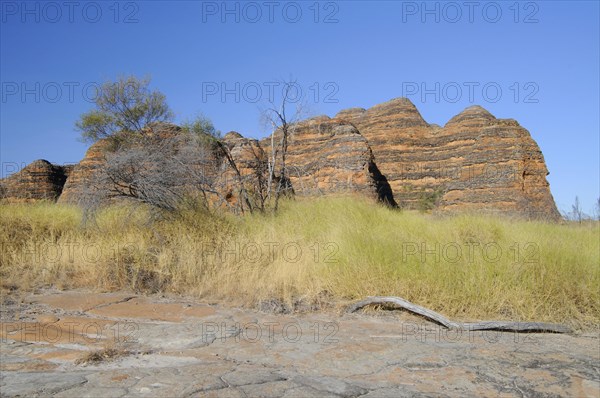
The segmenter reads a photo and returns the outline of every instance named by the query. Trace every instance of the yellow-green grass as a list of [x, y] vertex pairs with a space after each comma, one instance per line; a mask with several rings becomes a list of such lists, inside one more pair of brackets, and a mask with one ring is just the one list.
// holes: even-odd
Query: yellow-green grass
[[12, 285], [24, 290], [51, 285], [63, 289], [84, 287], [103, 291], [130, 290], [145, 292], [172, 292], [240, 305], [252, 306], [263, 300], [277, 299], [291, 306], [298, 303], [317, 305], [329, 302], [338, 304], [372, 295], [399, 296], [459, 320], [496, 319], [559, 322], [585, 328], [600, 324], [600, 228], [597, 222], [555, 224], [469, 215], [444, 217], [391, 209], [355, 197], [339, 197], [285, 202], [277, 214], [257, 214], [241, 217], [225, 214], [211, 215], [191, 210], [159, 221], [149, 221], [145, 209], [117, 206], [104, 210], [93, 224], [83, 224], [80, 209], [50, 203], [2, 205], [0, 209], [0, 276], [5, 286]]

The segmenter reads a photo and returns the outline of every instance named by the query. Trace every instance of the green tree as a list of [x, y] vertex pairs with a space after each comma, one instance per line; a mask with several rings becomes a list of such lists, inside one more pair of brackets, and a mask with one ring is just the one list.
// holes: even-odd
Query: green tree
[[94, 142], [102, 138], [110, 137], [119, 132], [133, 132], [140, 131], [151, 123], [160, 122], [167, 122], [173, 120], [173, 113], [167, 104], [165, 95], [158, 91], [151, 91], [148, 86], [150, 82], [149, 78], [140, 79], [134, 76], [120, 77], [117, 81], [104, 83], [99, 90], [95, 102], [96, 108], [82, 115], [76, 123], [76, 129], [81, 132], [82, 140]]
[[203, 115], [201, 114], [190, 120], [189, 118], [180, 125], [182, 129], [196, 136], [204, 143], [214, 149], [218, 146], [216, 143], [222, 139], [220, 131], [215, 128], [211, 120]]

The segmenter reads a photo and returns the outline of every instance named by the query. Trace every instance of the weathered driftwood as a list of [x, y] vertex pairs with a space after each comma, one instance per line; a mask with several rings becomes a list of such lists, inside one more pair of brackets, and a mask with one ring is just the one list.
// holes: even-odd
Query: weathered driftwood
[[478, 330], [496, 330], [522, 332], [543, 332], [566, 333], [571, 333], [572, 329], [566, 325], [558, 324], [533, 322], [486, 321], [471, 323], [467, 323], [453, 322], [442, 315], [436, 312], [412, 303], [399, 297], [391, 297], [373, 296], [360, 301], [348, 307], [347, 312], [354, 312], [368, 305], [393, 305], [404, 309], [416, 314], [420, 315], [449, 329]]

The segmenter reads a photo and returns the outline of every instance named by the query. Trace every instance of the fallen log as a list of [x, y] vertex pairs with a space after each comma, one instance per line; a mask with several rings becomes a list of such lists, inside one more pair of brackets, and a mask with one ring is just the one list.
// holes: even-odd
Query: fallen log
[[535, 322], [486, 321], [470, 323], [453, 322], [439, 313], [418, 305], [412, 303], [399, 297], [372, 296], [351, 305], [345, 311], [351, 313], [369, 305], [392, 305], [424, 317], [449, 329], [476, 330], [494, 330], [520, 332], [541, 332], [564, 333], [571, 333], [572, 329], [566, 325], [549, 323]]

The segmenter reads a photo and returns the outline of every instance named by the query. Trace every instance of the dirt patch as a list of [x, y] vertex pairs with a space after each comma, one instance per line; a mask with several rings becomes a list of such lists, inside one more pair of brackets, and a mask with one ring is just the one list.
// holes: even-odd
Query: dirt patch
[[32, 301], [37, 303], [46, 304], [56, 308], [61, 308], [68, 311], [80, 311], [85, 312], [101, 306], [119, 302], [134, 296], [121, 293], [91, 293], [69, 292], [60, 293], [46, 296], [36, 296]]
[[157, 303], [147, 298], [134, 298], [127, 301], [109, 305], [88, 311], [91, 314], [99, 316], [118, 318], [128, 318], [143, 319], [173, 322], [180, 322], [187, 318], [202, 318], [214, 314], [216, 310], [207, 306], [197, 306], [179, 303]]

